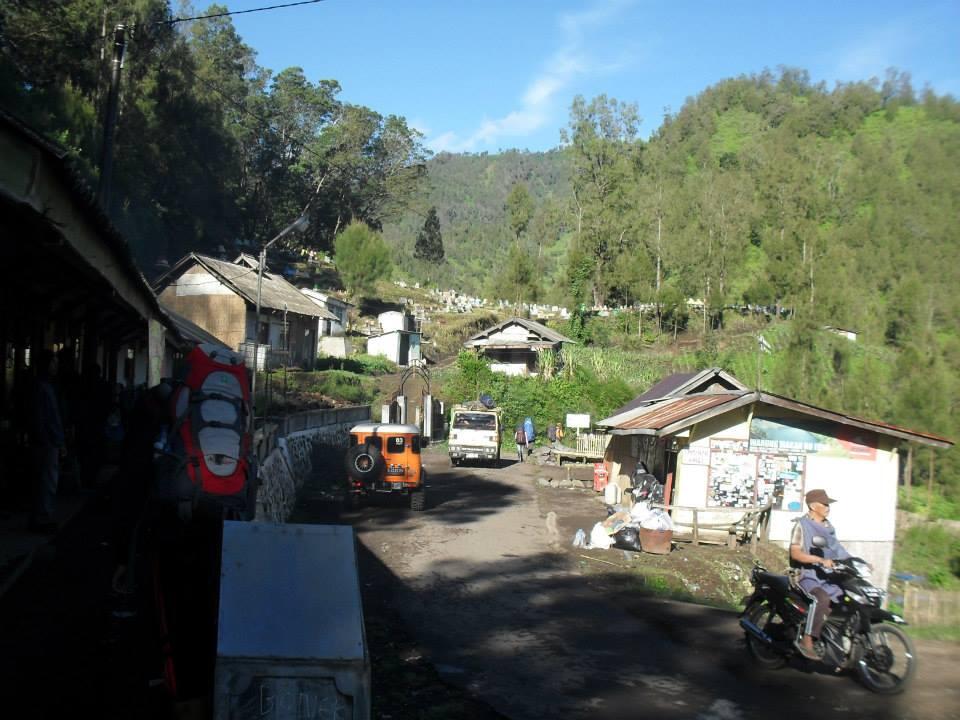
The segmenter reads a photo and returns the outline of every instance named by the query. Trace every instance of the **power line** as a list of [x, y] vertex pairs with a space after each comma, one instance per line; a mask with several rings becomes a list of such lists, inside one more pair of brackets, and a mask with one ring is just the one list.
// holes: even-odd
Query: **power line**
[[234, 15], [258, 12], [312, 4], [316, 4], [326, 0], [302, 0], [298, 2], [269, 6], [239, 11], [230, 11], [207, 15], [183, 18], [174, 18], [170, 20], [159, 21], [155, 24], [168, 25], [190, 21], [215, 18]]

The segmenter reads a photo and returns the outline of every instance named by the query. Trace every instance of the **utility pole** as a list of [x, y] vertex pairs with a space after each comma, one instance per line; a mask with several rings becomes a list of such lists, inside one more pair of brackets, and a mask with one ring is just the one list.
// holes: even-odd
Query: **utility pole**
[[125, 28], [124, 24], [117, 24], [114, 31], [114, 47], [110, 85], [104, 121], [104, 128], [100, 167], [100, 174], [98, 188], [98, 198], [104, 212], [108, 212], [113, 159], [113, 144], [118, 104], [120, 80], [125, 46]]
[[[309, 226], [308, 205], [301, 215], [286, 227], [277, 235], [262, 246], [259, 257], [257, 291], [255, 311], [255, 325], [253, 367], [251, 382], [251, 400], [253, 408], [253, 416], [255, 423], [257, 406], [256, 401], [256, 383], [259, 354], [259, 335], [263, 276], [267, 250], [276, 242], [290, 233], [296, 231], [302, 231]], [[269, 325], [268, 323], [267, 341], [269, 345]], [[284, 325], [286, 320], [286, 312], [284, 318]]]

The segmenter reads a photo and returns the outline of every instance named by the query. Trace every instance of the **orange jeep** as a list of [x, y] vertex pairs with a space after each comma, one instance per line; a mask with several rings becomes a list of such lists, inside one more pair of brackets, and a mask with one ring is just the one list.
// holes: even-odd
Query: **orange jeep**
[[350, 431], [350, 446], [346, 454], [345, 463], [348, 476], [350, 505], [358, 505], [364, 498], [378, 494], [401, 494], [409, 496], [410, 509], [417, 511], [425, 510], [426, 503], [426, 473], [421, 464], [421, 449], [425, 444], [418, 426], [409, 424], [381, 424], [369, 422], [356, 425]]

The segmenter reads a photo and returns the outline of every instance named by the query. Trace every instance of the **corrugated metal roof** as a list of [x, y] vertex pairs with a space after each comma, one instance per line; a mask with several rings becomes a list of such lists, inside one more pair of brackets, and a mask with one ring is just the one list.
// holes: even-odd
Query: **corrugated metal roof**
[[654, 401], [676, 396], [688, 395], [703, 391], [702, 386], [711, 381], [721, 386], [715, 392], [748, 390], [747, 386], [721, 368], [715, 367], [696, 372], [678, 373], [663, 378], [646, 391], [613, 412], [613, 416], [622, 414], [636, 408], [647, 405]]
[[886, 423], [864, 419], [824, 409], [769, 393], [742, 391], [727, 393], [706, 393], [667, 399], [607, 418], [597, 424], [610, 428], [615, 434], [659, 434], [668, 427], [672, 433], [702, 419], [715, 416], [734, 408], [753, 403], [760, 403], [788, 409], [801, 414], [810, 415], [842, 425], [854, 426], [882, 434], [937, 447], [947, 448], [953, 445], [953, 441], [941, 436], [907, 429]]
[[639, 410], [614, 426], [615, 429], [627, 430], [638, 429], [659, 430], [699, 414], [710, 409], [742, 398], [745, 393], [725, 393], [723, 394], [708, 394], [667, 399]]
[[[257, 270], [246, 265], [236, 264], [191, 252], [175, 264], [173, 268], [158, 280], [158, 285], [168, 284], [172, 278], [180, 277], [193, 261], [201, 265], [252, 304], [256, 305], [258, 277]], [[264, 271], [261, 296], [261, 308], [291, 312], [314, 317], [325, 317], [320, 306], [279, 275]]]

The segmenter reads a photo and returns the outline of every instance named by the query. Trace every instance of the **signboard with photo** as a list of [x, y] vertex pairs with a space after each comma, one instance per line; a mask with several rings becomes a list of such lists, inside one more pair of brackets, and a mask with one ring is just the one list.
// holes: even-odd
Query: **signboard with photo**
[[759, 452], [794, 454], [804, 453], [871, 461], [877, 458], [877, 437], [875, 433], [847, 426], [802, 418], [786, 419], [775, 419], [754, 416], [750, 425], [750, 451]]
[[749, 451], [749, 444], [747, 440], [711, 439], [710, 454], [709, 477], [706, 503], [707, 507], [754, 507], [756, 494], [757, 456]]
[[806, 457], [802, 454], [788, 455], [759, 454], [757, 464], [757, 505], [764, 505], [770, 501], [774, 510], [802, 511], [803, 494]]

